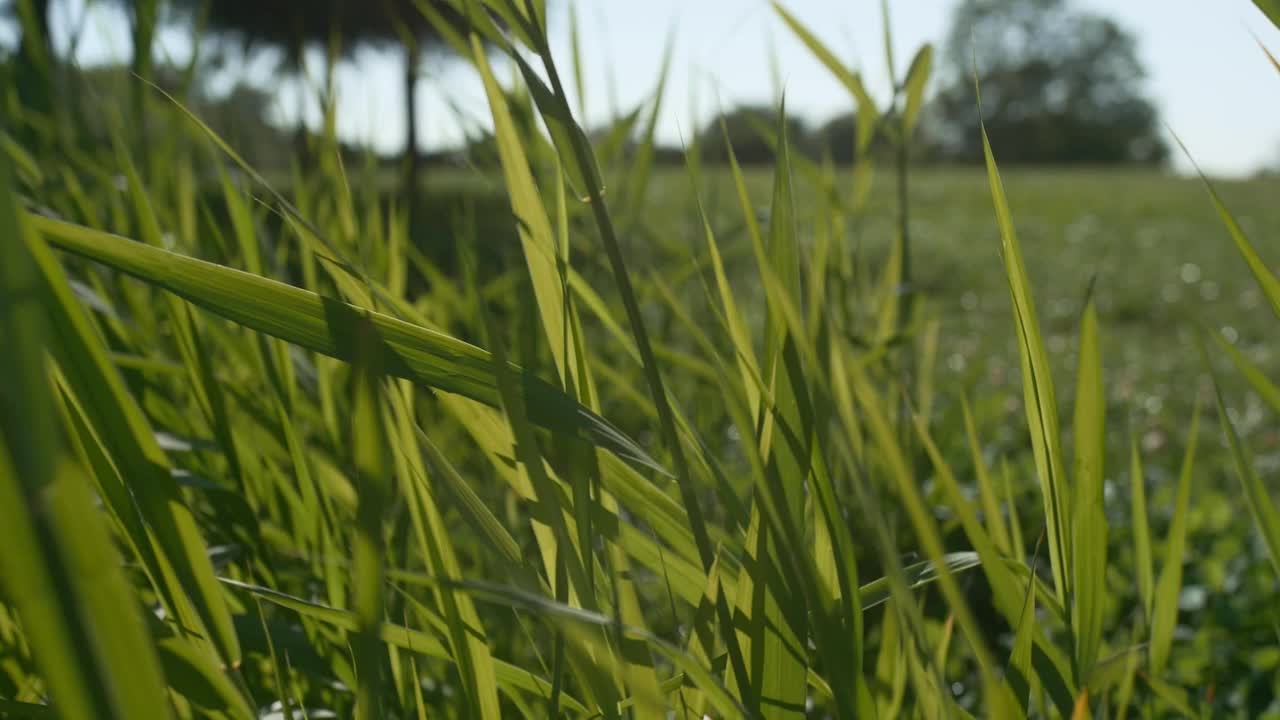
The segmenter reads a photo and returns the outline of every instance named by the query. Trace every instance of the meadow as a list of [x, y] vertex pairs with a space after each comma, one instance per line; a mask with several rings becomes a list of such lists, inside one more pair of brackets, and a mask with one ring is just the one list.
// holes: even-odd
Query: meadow
[[[447, 36], [485, 81], [499, 167], [430, 173], [425, 196], [456, 198], [424, 211], [385, 191], [379, 168], [345, 163], [331, 132], [315, 142], [312, 165], [264, 177], [177, 100], [156, 90], [145, 101], [166, 130], [141, 147], [120, 122], [110, 142], [83, 149], [0, 137], [0, 376], [0, 717], [126, 718], [729, 717], [1280, 717], [1280, 520], [1273, 482], [1280, 470], [1278, 316], [1275, 178], [1228, 182], [1125, 169], [1003, 169], [988, 144], [985, 169], [926, 168], [905, 163], [933, 55], [922, 47], [888, 107], [876, 107], [853, 74], [779, 7], [779, 16], [843, 82], [859, 112], [858, 165], [843, 168], [791, 154], [784, 124], [764, 129], [777, 154], [773, 167], [654, 167], [656, 102], [601, 137], [588, 138], [563, 87], [583, 59], [551, 57], [540, 2], [482, 0], [502, 23], [472, 15], [474, 34]], [[867, 151], [879, 131], [902, 153], [885, 157]], [[490, 65], [503, 52], [518, 83]]]

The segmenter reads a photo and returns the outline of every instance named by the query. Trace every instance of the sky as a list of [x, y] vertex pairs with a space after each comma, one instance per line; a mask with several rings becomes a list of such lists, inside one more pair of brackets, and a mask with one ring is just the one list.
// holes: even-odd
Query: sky
[[[618, 107], [626, 111], [651, 99], [667, 47], [671, 43], [670, 72], [658, 128], [659, 140], [674, 144], [691, 135], [720, 109], [747, 102], [772, 102], [783, 88], [790, 111], [815, 124], [852, 108], [852, 99], [780, 21], [767, 0], [561, 0], [561, 5], [576, 1], [585, 65], [585, 102], [588, 127], [606, 121]], [[1164, 123], [1185, 142], [1197, 163], [1214, 175], [1245, 175], [1265, 165], [1280, 165], [1280, 75], [1258, 47], [1255, 37], [1280, 56], [1280, 32], [1247, 0], [1074, 0], [1077, 6], [1109, 14], [1137, 36], [1139, 53], [1149, 72], [1144, 88], [1161, 110]], [[339, 134], [389, 152], [401, 147], [404, 138], [399, 63], [393, 56], [365, 51], [337, 71]], [[783, 0], [783, 5], [851, 66], [861, 71], [873, 95], [887, 99], [889, 86], [878, 0]], [[433, 64], [420, 96], [420, 136], [428, 148], [458, 143], [468, 128], [485, 127], [487, 111], [482, 87], [473, 69], [457, 62]], [[901, 73], [922, 43], [943, 43], [955, 0], [888, 0], [896, 63]], [[58, 7], [66, 20], [85, 18], [85, 32], [77, 59], [86, 64], [128, 57], [128, 28], [118, 11], [84, 0], [63, 0]], [[563, 9], [552, 17], [553, 51], [566, 69], [570, 58], [569, 17]], [[240, 78], [271, 84], [267, 61], [233, 65], [217, 81], [224, 86]], [[163, 34], [161, 52], [178, 59], [190, 56], [191, 42], [184, 34], [174, 31]], [[300, 94], [296, 87], [281, 87], [276, 115], [283, 122], [297, 115]], [[319, 110], [310, 103], [303, 111], [316, 120]], [[1175, 152], [1177, 166], [1186, 171], [1190, 164]]]

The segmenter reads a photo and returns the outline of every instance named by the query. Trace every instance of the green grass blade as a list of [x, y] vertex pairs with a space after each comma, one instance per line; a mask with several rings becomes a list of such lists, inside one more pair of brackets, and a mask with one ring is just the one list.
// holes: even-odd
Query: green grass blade
[[[1213, 380], [1219, 418], [1230, 450], [1245, 499], [1269, 554], [1278, 577], [1280, 577], [1280, 514], [1269, 490], [1258, 475], [1252, 457], [1238, 435], [1228, 413], [1216, 376]], [[1205, 354], [1205, 366], [1211, 367]]]
[[1177, 618], [1179, 598], [1182, 586], [1183, 566], [1187, 532], [1192, 474], [1199, 433], [1200, 407], [1196, 403], [1187, 438], [1187, 445], [1176, 491], [1175, 505], [1167, 539], [1164, 561], [1154, 590], [1150, 647], [1150, 672], [1157, 677], [1163, 673], [1168, 663]]
[[[1258, 40], [1260, 47], [1275, 69], [1280, 73], [1280, 60], [1267, 48]], [[1276, 24], [1280, 27], [1280, 22]], [[1276, 6], [1280, 7], [1280, 3]]]
[[1084, 312], [1080, 336], [1079, 364], [1073, 425], [1075, 434], [1074, 453], [1074, 482], [1072, 570], [1072, 633], [1075, 646], [1075, 663], [1078, 684], [1082, 684], [1097, 660], [1101, 647], [1107, 594], [1106, 587], [1107, 547], [1109, 532], [1104, 506], [1103, 488], [1104, 472], [1105, 404], [1096, 309], [1091, 301]]
[[1055, 592], [1060, 603], [1065, 606], [1069, 588], [1069, 499], [1058, 430], [1057, 407], [1050, 367], [1031, 294], [1030, 284], [999, 171], [984, 126], [982, 133], [987, 172], [1000, 232], [1002, 253], [1014, 311], [1022, 370], [1025, 407], [1042, 494]]
[[811, 31], [776, 0], [770, 4], [787, 26], [806, 47], [814, 57], [825, 66], [840, 83], [844, 85], [858, 102], [860, 107], [875, 108], [858, 74], [846, 67], [832, 51]]
[[[412, 387], [401, 380], [402, 387], [390, 394], [391, 416], [387, 424], [394, 432], [396, 472], [401, 481], [422, 556], [432, 573], [448, 578], [460, 578], [461, 571], [451, 538], [435, 498], [419, 453], [420, 439], [425, 437], [414, 425], [411, 415]], [[496, 718], [500, 715], [496, 679], [484, 627], [469, 597], [445, 590], [437, 595], [438, 604], [448, 624], [453, 654], [474, 716], [482, 718]]]
[[[562, 380], [569, 379], [564, 291], [557, 259], [557, 245], [544, 202], [531, 172], [529, 162], [503, 91], [492, 74], [484, 51], [477, 39], [473, 39], [473, 52], [476, 65], [481, 74], [494, 123], [494, 131], [510, 201], [549, 348]], [[521, 70], [526, 74], [526, 82], [541, 84], [541, 80], [521, 61]], [[567, 131], [561, 121], [551, 128], [558, 143], [568, 142], [559, 134]], [[577, 193], [584, 192], [585, 180], [578, 178], [572, 182]], [[542, 85], [541, 92], [550, 92]], [[540, 104], [549, 102], [544, 98]]]
[[[1214, 186], [1196, 164], [1185, 144], [1175, 133], [1175, 139], [1195, 168], [1220, 218], [1226, 227], [1241, 256], [1246, 262], [1276, 315], [1280, 318], [1280, 280], [1267, 266], [1234, 217], [1226, 207]], [[1269, 2], [1273, 0], [1258, 0], [1262, 2]]]
[[992, 589], [996, 605], [1009, 621], [1011, 626], [1018, 627], [1024, 592], [1004, 562], [992, 538], [979, 521], [972, 503], [967, 500], [955, 476], [928, 430], [925, 418], [917, 413], [914, 417], [914, 425], [917, 435], [933, 465], [938, 483], [941, 487], [945, 498], [957, 514], [966, 535], [976, 551]]
[[1254, 0], [1254, 4], [1266, 15], [1277, 28], [1280, 28], [1280, 0]]
[[960, 398], [963, 421], [971, 455], [981, 505], [991, 539], [1004, 556], [1013, 555], [1013, 543], [1001, 509], [989, 468], [983, 455], [981, 443], [967, 395], [961, 394]]
[[[157, 443], [152, 428], [116, 370], [111, 365], [104, 347], [85, 317], [48, 245], [33, 238], [31, 247], [44, 278], [46, 305], [53, 314], [55, 334], [51, 343], [62, 372], [117, 465], [129, 481], [133, 498], [149, 530], [147, 538], [134, 538], [136, 544], [150, 543], [160, 566], [149, 569], [167, 609], [186, 627], [215, 646], [225, 666], [233, 668], [240, 663], [240, 650], [229, 612], [214, 578], [204, 539], [169, 472], [169, 461]], [[119, 508], [120, 514], [134, 510]], [[137, 247], [153, 249], [136, 242]]]
[[68, 460], [60, 444], [56, 409], [46, 369], [50, 322], [39, 265], [30, 248], [36, 243], [18, 215], [8, 160], [0, 156], [0, 298], [0, 334], [7, 346], [0, 356], [0, 373], [8, 380], [0, 397], [0, 537], [5, 549], [0, 555], [0, 591], [19, 614], [38, 666], [50, 688], [59, 716], [73, 718], [170, 718], [163, 696], [165, 686], [154, 648], [122, 570], [122, 564], [80, 468]]
[[858, 404], [866, 418], [869, 434], [883, 454], [883, 460], [893, 488], [901, 502], [911, 526], [926, 555], [939, 569], [939, 587], [974, 654], [984, 687], [992, 691], [989, 702], [998, 702], [997, 695], [1008, 693], [1008, 686], [998, 680], [995, 663], [978, 624], [953, 575], [945, 569], [942, 537], [936, 521], [930, 513], [909, 469], [903, 452], [885, 412], [885, 406], [862, 369], [854, 368], [852, 382]]
[[932, 44], [925, 44], [920, 48], [910, 64], [903, 84], [906, 95], [904, 103], [902, 120], [903, 134], [903, 142], [907, 141], [914, 131], [924, 100], [924, 95], [932, 68], [934, 52]]
[[[54, 246], [102, 263], [174, 293], [192, 303], [232, 321], [315, 352], [349, 362], [354, 358], [354, 330], [357, 319], [367, 315], [386, 347], [386, 373], [493, 405], [499, 401], [489, 353], [454, 338], [383, 315], [251, 274], [143, 245], [117, 236], [32, 215], [32, 225]], [[513, 369], [520, 376], [530, 409], [530, 419], [546, 428], [585, 431], [597, 444], [650, 467], [661, 469], [661, 465], [612, 425], [529, 373]]]
[[358, 622], [352, 641], [357, 677], [355, 716], [358, 720], [371, 720], [382, 716], [382, 668], [379, 630], [384, 612], [385, 541], [383, 531], [383, 518], [392, 495], [390, 449], [383, 417], [383, 388], [381, 347], [376, 338], [376, 330], [367, 318], [356, 325], [355, 344], [356, 350], [351, 379], [350, 449], [358, 493], [358, 503], [352, 553], [354, 572], [351, 604]]
[[[248, 593], [343, 631], [354, 632], [360, 623], [354, 613], [306, 600], [267, 588], [227, 578], [220, 578], [221, 582], [232, 588]], [[383, 643], [426, 657], [449, 661], [453, 656], [436, 634], [384, 622], [377, 628], [378, 636]], [[499, 660], [494, 660], [495, 674], [505, 693], [521, 691], [540, 697], [549, 696], [552, 686], [550, 682], [521, 667]], [[568, 694], [562, 694], [561, 699], [564, 706], [578, 712], [587, 712], [586, 706]], [[433, 626], [443, 627], [444, 621], [436, 617]]]
[[1152, 558], [1152, 544], [1149, 526], [1144, 473], [1137, 437], [1131, 436], [1130, 459], [1131, 507], [1135, 575], [1139, 598], [1143, 611], [1143, 619], [1147, 624], [1151, 620], [1154, 592], [1154, 574]]
[[1216, 330], [1210, 330], [1212, 336], [1243, 377], [1247, 380], [1263, 401], [1267, 403], [1275, 412], [1280, 413], [1280, 386], [1276, 385], [1262, 370], [1245, 356], [1233, 343], [1229, 342]]

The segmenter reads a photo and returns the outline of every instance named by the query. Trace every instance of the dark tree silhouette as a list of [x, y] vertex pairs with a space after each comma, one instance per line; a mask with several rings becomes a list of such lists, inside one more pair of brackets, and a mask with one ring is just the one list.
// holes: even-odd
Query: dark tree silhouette
[[[174, 0], [193, 13], [205, 12], [208, 29], [213, 33], [239, 41], [247, 49], [264, 46], [275, 47], [283, 51], [286, 71], [300, 73], [308, 48], [323, 47], [331, 62], [338, 56], [363, 45], [401, 50], [405, 101], [406, 138], [404, 154], [406, 198], [412, 198], [419, 184], [421, 162], [418, 147], [416, 103], [423, 55], [433, 52], [443, 52], [447, 48], [434, 27], [421, 12], [415, 0], [216, 0]], [[459, 28], [464, 24], [462, 18], [444, 3], [430, 0], [430, 4], [445, 18]]]
[[[776, 108], [763, 105], [744, 105], [725, 112], [713, 119], [699, 135], [699, 144], [703, 158], [709, 163], [728, 163], [728, 149], [725, 143], [726, 134], [738, 162], [744, 165], [768, 164], [774, 162], [775, 154], [770, 139], [778, 131], [778, 112]], [[807, 146], [807, 130], [801, 120], [788, 116], [786, 122], [789, 141], [794, 151], [803, 152]]]
[[40, 113], [49, 113], [52, 108], [52, 99], [50, 91], [50, 72], [53, 60], [50, 26], [51, 0], [5, 0], [0, 3], [0, 17], [15, 22], [20, 31], [19, 47], [10, 70], [19, 99], [25, 108]]
[[1134, 36], [1107, 17], [1074, 9], [1066, 0], [964, 0], [955, 11], [946, 48], [944, 83], [933, 104], [928, 122], [935, 150], [942, 158], [965, 162], [981, 162], [982, 150], [973, 75], [975, 63], [981, 88], [982, 111], [991, 140], [1001, 162], [1066, 164], [1161, 163], [1169, 152], [1160, 134], [1157, 109], [1142, 93], [1143, 67], [1137, 56]]

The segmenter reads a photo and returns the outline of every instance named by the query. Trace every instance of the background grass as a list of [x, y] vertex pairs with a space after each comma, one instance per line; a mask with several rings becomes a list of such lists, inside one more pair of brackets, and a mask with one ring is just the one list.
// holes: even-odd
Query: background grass
[[[376, 167], [346, 167], [329, 137], [314, 170], [268, 181], [170, 98], [152, 98], [171, 131], [143, 156], [123, 138], [79, 153], [6, 141], [0, 217], [5, 371], [21, 381], [4, 385], [0, 589], [0, 715], [45, 717], [659, 717], [1265, 716], [1280, 712], [1274, 479], [1280, 463], [1274, 404], [1275, 248], [1262, 240], [1280, 224], [1272, 180], [1216, 184], [1221, 209], [1199, 181], [1147, 172], [1075, 171], [923, 170], [905, 162], [930, 49], [917, 53], [890, 108], [867, 108], [856, 74], [832, 67], [898, 150], [880, 167], [832, 168], [790, 155], [786, 132], [762, 128], [778, 152], [772, 169], [651, 169], [652, 123], [628, 155], [605, 141], [592, 146], [574, 120], [558, 75], [584, 60], [550, 58], [539, 3], [484, 0], [508, 32], [478, 14], [473, 37], [451, 37], [485, 79], [503, 173], [436, 174], [424, 190], [437, 203], [408, 214]], [[522, 46], [521, 83], [498, 83], [479, 38]], [[512, 119], [538, 112], [552, 133]], [[1227, 341], [1198, 350], [1205, 329]]]

